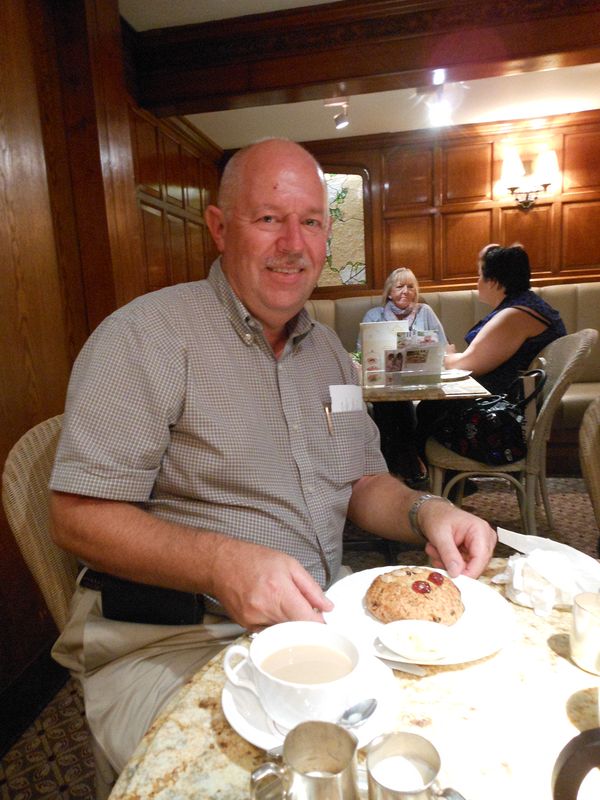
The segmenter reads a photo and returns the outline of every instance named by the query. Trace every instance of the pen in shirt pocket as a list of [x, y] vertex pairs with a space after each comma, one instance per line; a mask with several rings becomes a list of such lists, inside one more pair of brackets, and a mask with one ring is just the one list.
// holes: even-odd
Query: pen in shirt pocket
[[332, 415], [331, 406], [331, 402], [324, 403], [324, 408], [327, 426], [330, 435], [333, 436], [334, 434]]

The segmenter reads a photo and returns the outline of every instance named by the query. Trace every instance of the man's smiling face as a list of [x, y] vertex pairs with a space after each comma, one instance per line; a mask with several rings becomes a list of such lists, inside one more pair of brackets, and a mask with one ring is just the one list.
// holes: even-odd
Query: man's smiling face
[[236, 189], [228, 207], [219, 211], [220, 219], [216, 230], [207, 218], [221, 255], [223, 268], [234, 291], [251, 313], [270, 330], [280, 329], [301, 309], [316, 285], [326, 257], [326, 246], [330, 225], [325, 187], [320, 173], [311, 157], [294, 143], [277, 140], [257, 144], [245, 157]]

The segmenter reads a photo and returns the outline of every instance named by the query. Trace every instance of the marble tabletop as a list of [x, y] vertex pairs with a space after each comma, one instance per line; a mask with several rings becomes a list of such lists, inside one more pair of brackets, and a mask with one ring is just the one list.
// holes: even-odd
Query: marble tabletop
[[380, 386], [376, 385], [363, 387], [363, 399], [368, 402], [416, 400], [471, 399], [490, 395], [489, 391], [473, 378], [469, 376], [461, 380], [450, 381], [414, 386]]
[[[571, 612], [556, 609], [547, 617], [539, 617], [530, 609], [511, 604], [517, 621], [513, 638], [496, 654], [474, 662], [451, 666], [426, 667], [423, 677], [393, 672], [400, 688], [394, 728], [416, 732], [430, 739], [442, 755], [441, 785], [454, 787], [469, 800], [551, 800], [551, 774], [556, 757], [569, 740], [581, 731], [600, 726], [598, 711], [599, 678], [580, 669], [570, 661], [568, 635]], [[116, 783], [109, 800], [199, 800], [204, 797], [236, 800], [249, 797], [249, 774], [266, 759], [265, 753], [240, 737], [228, 724], [221, 709], [221, 694], [224, 684], [221, 653], [210, 661], [183, 687], [151, 727]], [[595, 769], [586, 777], [578, 800], [597, 800], [600, 795], [600, 769]], [[505, 559], [493, 559], [481, 580], [489, 584], [491, 577], [503, 570]], [[493, 584], [494, 590], [503, 593], [503, 587]]]

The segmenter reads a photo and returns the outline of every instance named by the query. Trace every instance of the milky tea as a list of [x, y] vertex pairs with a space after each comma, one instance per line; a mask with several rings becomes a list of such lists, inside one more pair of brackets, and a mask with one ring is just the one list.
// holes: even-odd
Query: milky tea
[[349, 674], [353, 668], [353, 663], [347, 655], [339, 651], [324, 646], [307, 644], [305, 645], [289, 646], [276, 651], [265, 658], [260, 665], [262, 670], [279, 680], [295, 683], [310, 684], [316, 684], [329, 682], [337, 680]]

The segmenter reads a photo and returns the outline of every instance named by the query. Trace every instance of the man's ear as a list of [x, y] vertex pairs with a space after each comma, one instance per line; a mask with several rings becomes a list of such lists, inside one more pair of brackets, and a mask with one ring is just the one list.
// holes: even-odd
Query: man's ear
[[225, 238], [224, 234], [225, 230], [225, 224], [222, 210], [216, 206], [212, 205], [208, 205], [204, 215], [206, 224], [217, 247], [220, 253], [224, 253], [224, 244]]

